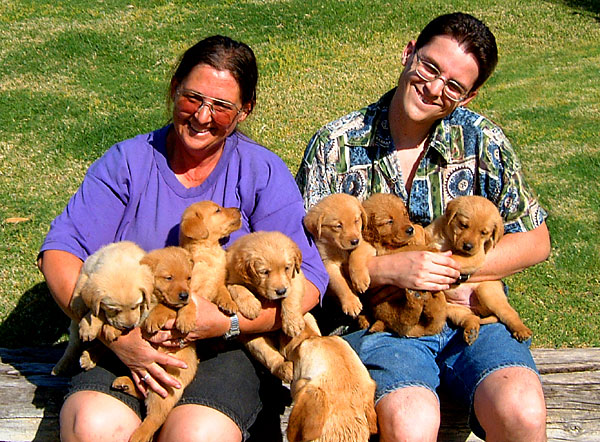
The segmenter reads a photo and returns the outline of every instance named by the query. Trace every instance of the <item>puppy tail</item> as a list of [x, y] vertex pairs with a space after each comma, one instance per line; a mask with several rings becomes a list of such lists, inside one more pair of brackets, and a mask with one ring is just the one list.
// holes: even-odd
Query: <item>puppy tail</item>
[[287, 430], [287, 437], [290, 442], [298, 442], [309, 441], [317, 439], [321, 436], [325, 424], [330, 411], [325, 391], [317, 387], [308, 385], [299, 392], [295, 399], [293, 408], [290, 415]]

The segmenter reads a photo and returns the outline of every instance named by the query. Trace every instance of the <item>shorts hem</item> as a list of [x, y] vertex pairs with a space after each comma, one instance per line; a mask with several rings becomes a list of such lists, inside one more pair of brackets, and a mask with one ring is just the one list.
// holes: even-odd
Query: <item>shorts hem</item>
[[414, 381], [408, 382], [400, 382], [387, 387], [381, 390], [381, 392], [376, 392], [375, 405], [377, 405], [379, 401], [389, 394], [400, 389], [410, 387], [420, 387], [425, 388], [433, 393], [437, 399], [439, 404], [440, 400], [438, 394], [434, 388], [427, 384], [422, 382]]

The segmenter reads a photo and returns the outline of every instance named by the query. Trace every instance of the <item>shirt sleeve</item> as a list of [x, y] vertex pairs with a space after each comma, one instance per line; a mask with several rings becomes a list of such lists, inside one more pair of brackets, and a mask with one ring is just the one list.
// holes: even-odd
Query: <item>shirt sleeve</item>
[[296, 182], [304, 201], [304, 205], [307, 210], [326, 196], [335, 192], [335, 180], [332, 178], [337, 174], [335, 170], [328, 170], [334, 167], [332, 162], [329, 165], [326, 157], [326, 151], [332, 151], [331, 146], [333, 142], [329, 136], [329, 131], [323, 128], [314, 135], [309, 142], [306, 148], [298, 171], [296, 175]]
[[505, 222], [505, 231], [509, 233], [529, 231], [540, 226], [547, 217], [547, 213], [541, 206], [533, 190], [526, 181], [521, 164], [511, 144], [503, 132], [499, 127], [491, 125], [483, 128], [483, 141], [485, 158], [483, 162], [488, 170], [486, 188], [493, 197]]
[[51, 224], [50, 229], [39, 252], [47, 250], [61, 250], [69, 252], [83, 260], [102, 246], [115, 241], [115, 234], [122, 219], [129, 196], [130, 178], [128, 169], [122, 160], [122, 154], [117, 144], [112, 148], [89, 168], [82, 183], [77, 191], [70, 199], [65, 209]]

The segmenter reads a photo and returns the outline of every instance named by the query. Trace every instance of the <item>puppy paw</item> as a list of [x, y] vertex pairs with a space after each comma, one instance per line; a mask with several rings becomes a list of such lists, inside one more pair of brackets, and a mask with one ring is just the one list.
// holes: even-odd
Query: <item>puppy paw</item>
[[182, 308], [178, 311], [176, 319], [175, 326], [179, 331], [185, 334], [190, 332], [195, 329], [196, 325], [196, 310], [194, 304], [188, 304], [187, 306]]
[[463, 338], [467, 345], [472, 345], [478, 337], [479, 329], [477, 328], [465, 328], [463, 334]]
[[371, 281], [369, 273], [366, 268], [362, 268], [358, 269], [350, 270], [350, 277], [354, 290], [359, 293], [363, 293], [367, 291], [370, 285]]
[[512, 332], [513, 337], [519, 341], [519, 342], [523, 342], [532, 337], [533, 332], [527, 327], [523, 325], [524, 326], [520, 327]]
[[291, 383], [293, 379], [293, 363], [290, 361], [286, 361], [273, 369], [273, 374], [280, 379], [285, 383]]
[[360, 314], [363, 308], [362, 304], [359, 298], [355, 295], [351, 295], [346, 297], [341, 303], [342, 310], [345, 314], [355, 318]]
[[102, 333], [105, 338], [108, 342], [112, 342], [116, 340], [117, 338], [121, 336], [122, 332], [122, 331], [114, 327], [107, 324], [105, 324], [102, 329]]
[[365, 329], [369, 328], [371, 324], [370, 323], [368, 319], [365, 315], [358, 315], [357, 320], [357, 321], [359, 328], [364, 329]]
[[370, 333], [374, 333], [381, 332], [385, 331], [385, 325], [381, 320], [377, 320], [370, 326], [369, 331]]
[[305, 326], [305, 322], [303, 316], [294, 316], [288, 315], [283, 318], [282, 325], [282, 330], [287, 336], [294, 337], [301, 333]]
[[84, 350], [81, 355], [79, 359], [79, 363], [82, 369], [86, 371], [90, 370], [96, 366], [96, 362], [92, 357], [89, 351], [88, 350]]
[[236, 284], [228, 285], [227, 288], [237, 306], [239, 312], [245, 317], [249, 319], [254, 319], [258, 317], [262, 309], [262, 305], [259, 299], [254, 296], [246, 287]]
[[217, 292], [213, 300], [212, 300], [220, 309], [220, 310], [229, 315], [232, 315], [238, 312], [238, 306], [232, 298], [231, 294], [225, 286], [222, 286]]

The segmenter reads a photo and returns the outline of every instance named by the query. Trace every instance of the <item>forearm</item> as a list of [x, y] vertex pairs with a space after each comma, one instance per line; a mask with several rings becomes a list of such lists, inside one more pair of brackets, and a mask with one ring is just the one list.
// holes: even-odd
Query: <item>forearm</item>
[[75, 319], [69, 306], [79, 273], [83, 263], [79, 258], [67, 252], [59, 250], [47, 250], [42, 254], [38, 260], [38, 267], [44, 276], [50, 292], [56, 302], [63, 311], [71, 318]]
[[[264, 307], [259, 316], [255, 320], [250, 320], [239, 314], [240, 327], [241, 333], [256, 333], [265, 332], [281, 328], [281, 308], [279, 304], [276, 307], [275, 305]], [[319, 298], [319, 291], [310, 281], [306, 280], [304, 296], [302, 302], [302, 309], [303, 313], [307, 312], [317, 305]]]
[[483, 267], [473, 274], [471, 279], [473, 282], [489, 280], [497, 280], [519, 272], [548, 258], [550, 251], [550, 239], [548, 230], [546, 224], [544, 223], [537, 228], [531, 231], [508, 234], [504, 235], [497, 245], [488, 253]]

